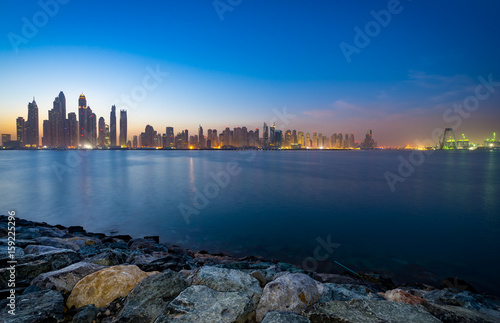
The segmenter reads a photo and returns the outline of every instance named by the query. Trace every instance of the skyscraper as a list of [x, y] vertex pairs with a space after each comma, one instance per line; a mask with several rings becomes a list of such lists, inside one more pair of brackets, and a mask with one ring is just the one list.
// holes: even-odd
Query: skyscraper
[[102, 148], [105, 147], [105, 121], [103, 117], [101, 117], [99, 118], [98, 129], [99, 134], [98, 137], [98, 146]]
[[205, 148], [204, 139], [203, 129], [201, 125], [199, 125], [198, 132], [198, 140], [199, 148]]
[[273, 124], [270, 128], [270, 145], [273, 146], [274, 146], [275, 142], [275, 123], [273, 123]]
[[269, 130], [267, 125], [264, 121], [263, 130], [263, 148], [268, 148], [269, 144]]
[[78, 145], [78, 125], [77, 120], [76, 113], [72, 112], [68, 114], [69, 134], [69, 141], [68, 146], [76, 148]]
[[368, 129], [370, 130], [367, 130], [364, 142], [364, 148], [369, 149], [374, 149], [375, 147], [374, 141], [372, 137], [372, 130]]
[[79, 145], [82, 146], [88, 144], [88, 139], [89, 135], [87, 130], [88, 128], [88, 123], [87, 125], [88, 119], [87, 102], [83, 93], [82, 93], [79, 98], [78, 102], [79, 122]]
[[26, 138], [25, 123], [25, 121], [23, 117], [18, 117], [16, 121], [17, 140], [18, 141], [20, 142], [20, 146], [23, 147], [24, 147], [24, 143]]
[[120, 110], [120, 146], [122, 147], [126, 147], [127, 145], [127, 111], [125, 110]]
[[174, 128], [172, 127], [166, 127], [166, 147], [173, 148], [175, 147], [175, 141], [174, 132]]
[[32, 100], [34, 101], [28, 104], [28, 118], [26, 130], [26, 138], [27, 136], [26, 144], [32, 147], [39, 147], [39, 127], [38, 108], [35, 99]]
[[110, 116], [110, 146], [116, 146], [116, 122], [116, 108], [114, 104], [111, 109]]
[[92, 111], [89, 106], [87, 109], [90, 114], [88, 117], [88, 121], [87, 122], [88, 128], [87, 130], [89, 134], [89, 141], [90, 145], [92, 148], [96, 147], [97, 143], [97, 118], [94, 112], [93, 114]]

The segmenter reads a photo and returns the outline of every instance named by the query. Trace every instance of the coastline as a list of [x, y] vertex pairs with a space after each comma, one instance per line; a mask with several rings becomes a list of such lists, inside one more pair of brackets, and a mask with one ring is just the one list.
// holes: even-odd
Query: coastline
[[[21, 219], [11, 214], [0, 216], [0, 288], [0, 312], [5, 322], [40, 322], [47, 319], [56, 322], [84, 322], [89, 319], [99, 322], [132, 322], [140, 319], [146, 322], [217, 320], [232, 322], [312, 322], [342, 320], [349, 322], [362, 322], [367, 318], [394, 321], [411, 318], [417, 321], [440, 322], [496, 322], [500, 321], [500, 298], [479, 294], [466, 282], [455, 280], [444, 281], [441, 287], [419, 284], [397, 286], [388, 278], [372, 273], [365, 273], [358, 277], [348, 272], [344, 274], [328, 274], [305, 271], [292, 264], [250, 256], [237, 258], [224, 254], [211, 254], [205, 251], [194, 251], [159, 241], [157, 236], [134, 239], [127, 235], [109, 235], [87, 232], [83, 227], [54, 225]], [[217, 304], [218, 311], [209, 305]]]

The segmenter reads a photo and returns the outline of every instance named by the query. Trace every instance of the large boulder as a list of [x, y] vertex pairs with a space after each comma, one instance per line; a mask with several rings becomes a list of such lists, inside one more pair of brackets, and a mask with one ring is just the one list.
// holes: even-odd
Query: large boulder
[[180, 294], [188, 285], [182, 275], [168, 269], [167, 271], [147, 277], [137, 284], [128, 295], [126, 299], [122, 310], [116, 319], [117, 322], [153, 322], [165, 309], [169, 302]]
[[425, 303], [421, 306], [431, 314], [443, 322], [453, 322], [474, 323], [478, 322], [489, 323], [499, 322], [500, 318], [498, 317], [491, 316], [487, 314], [461, 307], [448, 305], [438, 305], [430, 303]]
[[264, 318], [261, 322], [262, 323], [310, 323], [309, 319], [303, 316], [294, 313], [288, 312], [278, 312], [274, 311], [272, 312], [268, 312]]
[[67, 250], [67, 249], [50, 246], [38, 245], [29, 245], [24, 248], [25, 255], [26, 254], [39, 254], [51, 251], [56, 251]]
[[324, 288], [321, 283], [314, 280], [305, 274], [297, 273], [287, 273], [277, 278], [273, 281], [267, 284], [264, 289], [259, 303], [257, 307], [256, 315], [257, 321], [262, 321], [267, 312], [274, 311], [292, 312], [299, 313], [307, 307], [319, 301]]
[[376, 299], [380, 300], [384, 298], [378, 294], [374, 291], [367, 287], [362, 285], [349, 284], [345, 284], [325, 283], [323, 291], [320, 301], [323, 302], [336, 300], [341, 301], [347, 301], [353, 299]]
[[89, 258], [85, 259], [85, 261], [89, 262], [103, 266], [114, 266], [124, 264], [126, 259], [126, 255], [122, 252], [118, 250], [106, 250]]
[[31, 283], [31, 285], [39, 286], [43, 289], [50, 289], [54, 287], [57, 291], [67, 292], [71, 291], [78, 281], [88, 275], [104, 268], [105, 267], [96, 264], [85, 262], [79, 262], [58, 270], [45, 273], [38, 275]]
[[192, 283], [194, 285], [204, 285], [221, 292], [232, 291], [242, 292], [248, 294], [254, 302], [255, 306], [258, 304], [262, 291], [258, 280], [248, 274], [238, 270], [214, 267], [210, 266], [204, 266], [198, 270], [193, 278]]
[[11, 308], [7, 306], [9, 299], [0, 301], [0, 313], [1, 321], [7, 323], [31, 323], [54, 322], [63, 322], [64, 318], [64, 301], [63, 297], [59, 292], [51, 290], [46, 290], [22, 295], [17, 295], [15, 299], [15, 315], [13, 315], [8, 312]]
[[67, 301], [67, 308], [74, 306], [78, 308], [86, 305], [93, 304], [97, 307], [103, 307], [109, 305], [115, 298], [127, 296], [132, 289], [141, 281], [146, 277], [158, 273], [154, 272], [149, 273], [141, 271], [136, 265], [123, 265], [119, 266], [115, 266], [103, 269], [86, 276], [75, 285]]
[[361, 300], [353, 299], [347, 302], [341, 301], [333, 301], [315, 304], [304, 311], [304, 314], [309, 318], [311, 322], [343, 322], [348, 323], [363, 322], [370, 323], [393, 322], [408, 322], [431, 323], [439, 323], [440, 321], [420, 307], [407, 304], [387, 301], [369, 300]]
[[207, 323], [216, 322], [227, 323], [232, 322], [241, 323], [246, 322], [252, 317], [254, 304], [252, 300], [247, 294], [238, 292], [220, 292], [212, 289], [206, 286], [198, 285], [193, 285], [182, 292], [172, 301], [168, 305], [164, 313], [158, 317], [155, 323], [170, 322], [192, 322]]
[[51, 246], [59, 248], [70, 249], [76, 251], [85, 246], [85, 243], [79, 240], [73, 241], [69, 241], [65, 239], [60, 238], [46, 237], [41, 237], [34, 239], [42, 245], [49, 246]]

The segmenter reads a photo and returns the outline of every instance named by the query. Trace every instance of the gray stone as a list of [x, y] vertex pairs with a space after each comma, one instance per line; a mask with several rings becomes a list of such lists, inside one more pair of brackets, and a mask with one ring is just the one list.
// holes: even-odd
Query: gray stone
[[257, 321], [261, 321], [268, 311], [276, 311], [300, 313], [305, 308], [319, 301], [324, 288], [321, 283], [314, 280], [305, 274], [297, 273], [286, 273], [266, 285], [264, 289], [259, 303], [257, 307], [256, 315]]
[[50, 289], [54, 288], [59, 291], [66, 292], [70, 292], [79, 280], [92, 273], [104, 268], [104, 267], [96, 264], [85, 262], [79, 262], [58, 270], [45, 273], [38, 275], [31, 283], [31, 285], [37, 285], [44, 289]]
[[85, 244], [80, 240], [72, 241], [68, 241], [64, 239], [53, 237], [40, 237], [35, 239], [38, 242], [42, 245], [49, 246], [51, 246], [59, 248], [70, 249], [76, 251], [77, 251], [86, 245]]
[[496, 318], [480, 312], [465, 308], [456, 306], [446, 305], [439, 305], [428, 303], [421, 305], [423, 308], [435, 317], [445, 323], [452, 322], [474, 323], [479, 322], [490, 323], [499, 322], [500, 319]]
[[97, 308], [93, 305], [88, 305], [79, 309], [78, 313], [73, 317], [72, 322], [73, 323], [93, 323], [96, 319], [97, 315], [99, 312], [98, 308]]
[[309, 319], [303, 316], [294, 313], [288, 312], [279, 312], [273, 311], [275, 312], [268, 312], [264, 318], [261, 322], [262, 323], [310, 323]]
[[9, 323], [30, 323], [53, 322], [63, 322], [64, 318], [64, 302], [63, 297], [59, 292], [51, 290], [47, 290], [16, 296], [15, 309], [15, 315], [9, 314], [8, 299], [0, 302], [0, 317], [2, 317], [2, 322]]
[[[18, 239], [17, 235], [16, 237], [15, 244], [17, 247], [24, 248], [29, 245], [32, 244], [38, 244], [40, 243], [34, 240], [22, 239]], [[0, 240], [0, 245], [8, 245], [8, 241], [12, 241], [7, 238], [3, 238], [1, 239]]]
[[55, 247], [51, 246], [39, 245], [27, 245], [24, 250], [25, 254], [38, 254], [47, 252], [52, 251], [59, 250], [59, 251], [63, 250], [67, 250], [69, 249]]
[[193, 279], [192, 284], [195, 285], [204, 285], [221, 292], [232, 291], [242, 292], [248, 294], [254, 302], [255, 306], [258, 304], [262, 291], [258, 280], [248, 274], [238, 270], [230, 269], [208, 266], [204, 266], [198, 270]]
[[333, 301], [322, 303], [318, 303], [305, 310], [304, 314], [309, 318], [311, 322], [343, 322], [347, 323], [352, 322], [380, 323], [387, 322], [393, 323], [406, 322], [437, 323], [441, 322], [422, 308], [404, 303], [399, 303], [387, 301], [369, 300], [360, 300], [354, 299], [346, 302], [340, 301]]
[[342, 284], [326, 283], [324, 285], [324, 289], [320, 301], [324, 302], [336, 300], [341, 301], [347, 301], [353, 299], [371, 299], [380, 300], [384, 299], [374, 291], [363, 285]]
[[439, 305], [446, 305], [459, 306], [474, 310], [489, 309], [495, 309], [497, 308], [486, 299], [482, 296], [478, 294], [474, 294], [468, 291], [462, 291], [450, 289], [445, 288], [441, 290], [435, 290], [427, 292], [423, 292], [423, 298], [428, 301], [432, 302]]
[[125, 300], [123, 308], [116, 319], [116, 322], [153, 322], [165, 309], [169, 302], [180, 294], [188, 285], [182, 275], [168, 269], [167, 271], [147, 277], [134, 287]]
[[116, 250], [107, 250], [84, 260], [85, 261], [89, 262], [103, 266], [113, 266], [117, 265], [124, 264], [127, 256], [120, 251]]
[[[6, 246], [8, 245], [3, 246], [4, 245], [0, 246], [0, 258], [8, 258], [13, 257], [16, 259], [21, 257], [25, 255], [25, 254], [22, 248], [21, 247], [13, 246]], [[11, 248], [10, 250], [8, 249]]]
[[238, 292], [220, 292], [205, 286], [199, 285], [193, 285], [182, 292], [168, 305], [164, 313], [158, 317], [155, 323], [170, 322], [192, 322], [207, 323], [218, 322], [227, 323], [232, 322], [241, 323], [246, 322], [252, 319], [253, 309], [253, 301], [247, 294]]

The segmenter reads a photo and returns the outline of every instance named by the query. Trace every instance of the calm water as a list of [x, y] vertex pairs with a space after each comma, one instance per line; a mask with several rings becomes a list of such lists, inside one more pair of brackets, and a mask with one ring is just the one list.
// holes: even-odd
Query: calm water
[[[0, 156], [0, 213], [5, 214], [10, 209], [16, 209], [20, 217], [62, 225], [82, 225], [90, 231], [107, 233], [116, 232], [134, 236], [159, 235], [161, 240], [197, 250], [220, 251], [239, 256], [253, 254], [300, 264], [315, 266], [314, 251], [321, 246], [317, 238], [339, 244], [327, 260], [317, 262], [321, 271], [341, 272], [342, 268], [331, 262], [336, 260], [355, 270], [372, 270], [392, 273], [397, 280], [432, 282], [445, 277], [457, 277], [469, 281], [484, 291], [494, 292], [500, 285], [500, 152], [482, 151], [433, 152], [403, 183], [397, 183], [392, 193], [384, 176], [386, 170], [398, 174], [399, 156], [408, 157], [410, 152], [382, 151], [259, 151], [255, 152], [211, 151], [1, 151]], [[186, 220], [179, 208], [180, 204], [185, 208], [201, 207]], [[219, 174], [224, 181], [222, 187], [216, 184], [212, 174]], [[324, 248], [318, 251], [321, 257], [325, 254]], [[209, 197], [200, 198], [200, 192]]]

